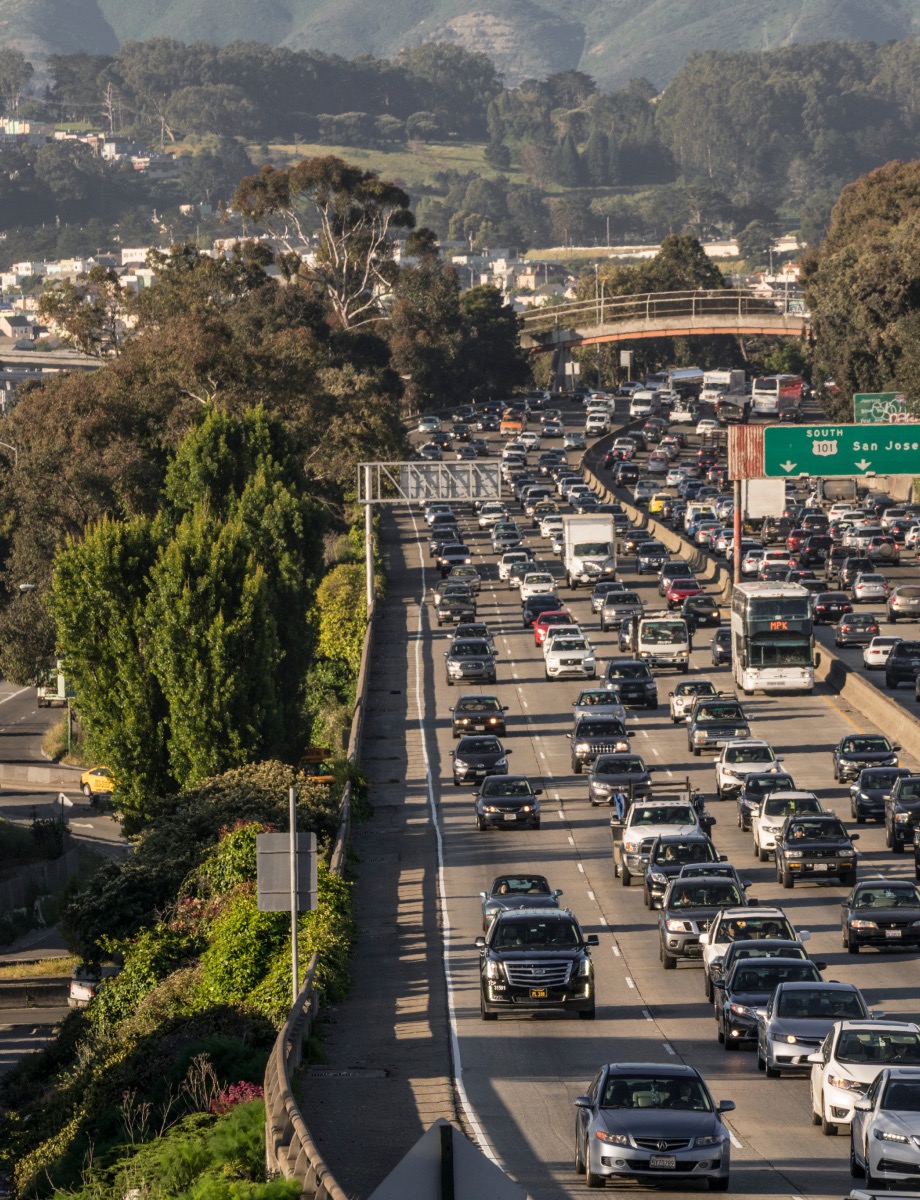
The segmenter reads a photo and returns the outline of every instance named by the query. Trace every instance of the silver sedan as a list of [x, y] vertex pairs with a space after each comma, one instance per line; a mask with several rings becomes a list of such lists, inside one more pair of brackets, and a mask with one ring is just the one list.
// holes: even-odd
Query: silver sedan
[[877, 1075], [865, 1098], [856, 1102], [851, 1128], [851, 1174], [857, 1178], [865, 1176], [867, 1188], [886, 1190], [893, 1185], [915, 1185], [920, 1169], [920, 1068], [885, 1068]]
[[877, 573], [861, 573], [856, 576], [851, 591], [851, 597], [854, 602], [886, 601], [890, 591], [890, 586], [884, 575]]

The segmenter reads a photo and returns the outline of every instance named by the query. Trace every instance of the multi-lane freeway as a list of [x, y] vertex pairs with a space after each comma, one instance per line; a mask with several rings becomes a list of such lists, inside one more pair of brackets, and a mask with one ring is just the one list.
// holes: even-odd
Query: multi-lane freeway
[[[700, 1069], [716, 1098], [737, 1102], [729, 1121], [733, 1143], [732, 1196], [841, 1196], [850, 1188], [847, 1136], [828, 1138], [813, 1126], [806, 1078], [768, 1079], [757, 1071], [752, 1051], [726, 1052], [717, 1041], [712, 1008], [705, 998], [700, 967], [687, 964], [665, 974], [658, 958], [657, 916], [644, 907], [641, 888], [623, 888], [614, 873], [608, 811], [588, 804], [586, 776], [572, 775], [568, 733], [580, 681], [546, 681], [540, 650], [522, 625], [517, 594], [497, 580], [496, 557], [468, 509], [460, 520], [484, 581], [477, 614], [495, 631], [500, 656], [495, 690], [509, 709], [506, 746], [513, 751], [512, 772], [526, 774], [544, 790], [541, 829], [481, 832], [475, 827], [472, 789], [452, 785], [450, 708], [459, 691], [446, 685], [443, 659], [452, 631], [436, 627], [429, 591], [438, 578], [428, 555], [426, 527], [418, 511], [398, 510], [386, 533], [391, 602], [407, 613], [404, 647], [386, 641], [389, 726], [404, 715], [405, 751], [405, 797], [428, 797], [427, 818], [440, 833], [444, 945], [460, 1100], [467, 1127], [536, 1200], [551, 1200], [582, 1193], [586, 1185], [574, 1172], [574, 1103], [603, 1061], [683, 1061]], [[481, 933], [479, 895], [501, 871], [528, 869], [546, 874], [589, 933], [596, 933], [597, 1020], [593, 1023], [545, 1014], [484, 1022], [480, 1016], [477, 934]], [[713, 762], [688, 756], [685, 729], [671, 725], [667, 705], [668, 684], [679, 676], [663, 674], [659, 680], [662, 707], [632, 712], [633, 745], [664, 779], [689, 779], [707, 793], [717, 848], [752, 881], [751, 896], [784, 907], [797, 928], [812, 931], [809, 952], [826, 964], [825, 978], [858, 984], [870, 1005], [893, 1015], [915, 1017], [920, 967], [910, 953], [847, 955], [840, 941], [840, 904], [848, 889], [831, 882], [784, 891], [777, 882], [773, 865], [756, 861], [750, 835], [738, 829], [734, 802], [715, 803]], [[771, 742], [799, 787], [813, 791], [850, 825], [847, 792], [832, 781], [831, 748], [847, 733], [876, 730], [839, 698], [819, 688], [813, 695], [745, 699], [753, 735]], [[529, 540], [560, 577], [560, 595], [597, 646], [599, 667], [617, 653], [613, 634], [602, 634], [585, 590], [568, 592], [547, 544], [535, 532]], [[912, 875], [912, 862], [887, 851], [879, 826], [860, 827], [860, 875], [896, 878]], [[731, 691], [730, 671], [711, 667], [707, 638], [699, 634], [691, 670]], [[622, 573], [653, 609], [660, 604], [653, 580]]]

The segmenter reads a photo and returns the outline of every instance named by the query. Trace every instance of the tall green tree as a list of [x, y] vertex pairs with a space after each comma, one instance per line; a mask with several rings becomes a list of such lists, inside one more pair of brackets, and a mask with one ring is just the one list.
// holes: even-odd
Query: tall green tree
[[461, 295], [460, 302], [466, 325], [463, 359], [468, 392], [475, 399], [508, 395], [516, 388], [531, 382], [530, 364], [520, 346], [518, 320], [512, 309], [505, 304], [499, 290], [487, 284], [468, 289]]

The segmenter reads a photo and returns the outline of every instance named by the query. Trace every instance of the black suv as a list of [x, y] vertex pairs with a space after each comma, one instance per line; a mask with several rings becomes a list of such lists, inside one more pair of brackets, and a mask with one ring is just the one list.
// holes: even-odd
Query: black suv
[[616, 689], [624, 706], [642, 706], [653, 710], [658, 708], [658, 694], [657, 685], [647, 662], [627, 659], [612, 659], [607, 666], [604, 679], [606, 689]]
[[696, 758], [705, 750], [719, 749], [729, 741], [751, 737], [750, 728], [741, 704], [733, 697], [713, 696], [701, 696], [695, 700], [687, 721], [688, 748]]
[[800, 548], [798, 557], [802, 566], [806, 567], [826, 562], [833, 546], [832, 538], [826, 534], [815, 533], [809, 536], [804, 540]]
[[885, 668], [885, 687], [893, 691], [900, 684], [905, 682], [915, 685], [920, 675], [920, 641], [904, 639], [895, 643], [886, 661]]
[[710, 838], [704, 834], [694, 835], [664, 835], [657, 838], [651, 849], [645, 877], [644, 900], [646, 907], [650, 909], [657, 907], [671, 880], [682, 873], [683, 867], [690, 864], [700, 864], [713, 865], [727, 860], [727, 856], [718, 854]]
[[490, 695], [468, 694], [460, 696], [451, 710], [452, 716], [452, 732], [455, 739], [465, 734], [476, 732], [490, 733], [503, 738], [506, 734], [506, 719], [507, 705], [502, 705], [497, 697]]
[[571, 741], [571, 760], [573, 773], [581, 774], [585, 765], [590, 767], [600, 754], [622, 754], [629, 750], [629, 740], [633, 735], [632, 731], [627, 732], [621, 719], [613, 716], [606, 715], [597, 717], [581, 717], [576, 722], [574, 731], [566, 735]]
[[832, 756], [833, 773], [835, 782], [845, 783], [857, 778], [865, 767], [898, 767], [897, 751], [902, 747], [882, 735], [846, 735], [834, 749]]
[[496, 914], [486, 935], [475, 938], [480, 953], [481, 1016], [483, 1020], [496, 1020], [500, 1012], [530, 1012], [550, 1009], [576, 1011], [581, 1019], [592, 1020], [595, 1016], [595, 978], [589, 947], [599, 945], [597, 934], [584, 935], [571, 910], [521, 909]]
[[913, 838], [914, 830], [920, 826], [920, 775], [909, 775], [895, 780], [889, 797], [885, 803], [885, 819], [886, 845], [897, 854], [903, 852], [905, 844]]
[[846, 886], [853, 886], [857, 880], [856, 853], [853, 842], [859, 838], [859, 834], [849, 834], [839, 819], [833, 815], [798, 814], [787, 817], [782, 830], [777, 836], [775, 849], [777, 879], [786, 890], [793, 888], [797, 880], [836, 877]]

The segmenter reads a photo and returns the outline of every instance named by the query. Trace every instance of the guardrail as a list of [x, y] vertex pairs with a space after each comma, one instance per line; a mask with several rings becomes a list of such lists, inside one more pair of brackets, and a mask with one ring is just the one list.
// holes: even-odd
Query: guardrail
[[[301, 1181], [304, 1200], [350, 1200], [329, 1169], [313, 1140], [293, 1092], [291, 1077], [301, 1064], [303, 1042], [309, 1034], [318, 1009], [318, 996], [313, 985], [319, 957], [314, 953], [308, 965], [303, 986], [271, 1050], [264, 1079], [266, 1160], [268, 1170]], [[349, 735], [348, 762], [355, 762], [359, 754], [366, 710], [368, 671], [373, 639], [375, 610], [371, 610], [366, 630], [356, 690], [356, 703]], [[337, 876], [344, 873], [351, 818], [351, 781], [344, 788], [337, 831], [330, 860], [330, 871]]]
[[770, 297], [748, 289], [713, 289], [640, 294], [610, 297], [600, 293], [593, 299], [574, 301], [532, 310], [522, 316], [522, 329], [529, 333], [544, 332], [555, 327], [577, 324], [596, 326], [614, 322], [639, 319], [647, 321], [672, 317], [689, 317], [694, 318], [716, 315], [744, 317], [755, 315], [806, 319], [809, 315], [799, 299], [782, 296]]

